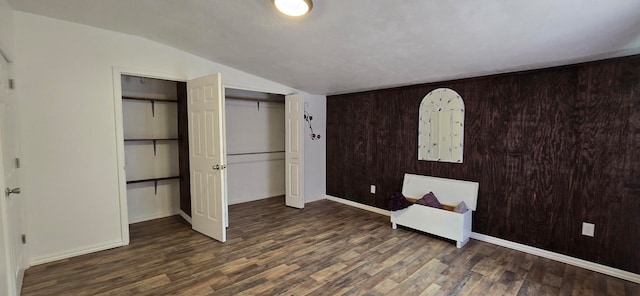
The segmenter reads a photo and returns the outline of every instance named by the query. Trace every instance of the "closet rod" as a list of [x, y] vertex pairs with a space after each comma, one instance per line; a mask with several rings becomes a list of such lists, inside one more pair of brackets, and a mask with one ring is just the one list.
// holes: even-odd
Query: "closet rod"
[[279, 153], [283, 153], [286, 151], [268, 151], [266, 152], [257, 152], [239, 153], [232, 153], [226, 155], [228, 156], [247, 155], [262, 154]]
[[268, 99], [256, 98], [244, 97], [236, 96], [232, 96], [226, 95], [225, 98], [230, 99], [242, 100], [249, 101], [265, 102], [280, 103], [284, 103], [284, 98], [280, 100]]

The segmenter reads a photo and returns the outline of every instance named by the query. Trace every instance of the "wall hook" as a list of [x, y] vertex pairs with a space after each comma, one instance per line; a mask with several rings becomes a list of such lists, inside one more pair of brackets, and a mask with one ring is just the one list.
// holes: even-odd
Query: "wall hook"
[[313, 115], [307, 111], [309, 104], [310, 103], [306, 102], [304, 104], [304, 119], [307, 123], [309, 127], [311, 132], [310, 136], [312, 140], [319, 140], [321, 137], [321, 135], [315, 133], [312, 127], [311, 121], [313, 120]]

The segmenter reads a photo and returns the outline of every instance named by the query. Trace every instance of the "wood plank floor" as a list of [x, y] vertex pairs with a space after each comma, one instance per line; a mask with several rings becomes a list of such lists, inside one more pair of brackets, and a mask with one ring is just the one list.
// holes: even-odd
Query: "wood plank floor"
[[393, 231], [387, 217], [326, 200], [309, 203], [303, 211], [285, 207], [283, 197], [230, 206], [230, 224], [227, 243], [219, 243], [192, 231], [187, 223], [178, 216], [139, 223], [131, 226], [131, 245], [37, 266], [26, 270], [22, 295], [640, 295], [640, 285], [539, 257], [473, 240], [462, 249], [457, 249], [454, 243], [402, 228]]

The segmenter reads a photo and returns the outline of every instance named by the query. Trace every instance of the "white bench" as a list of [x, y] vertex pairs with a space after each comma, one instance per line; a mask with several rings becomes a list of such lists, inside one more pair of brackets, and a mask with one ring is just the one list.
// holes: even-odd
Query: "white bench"
[[419, 199], [425, 194], [429, 192], [433, 192], [441, 204], [454, 206], [458, 205], [461, 201], [465, 202], [469, 210], [464, 213], [460, 213], [416, 204], [404, 209], [391, 212], [391, 221], [393, 229], [400, 225], [436, 235], [456, 241], [457, 248], [463, 247], [468, 241], [471, 233], [472, 219], [472, 211], [475, 211], [477, 202], [478, 182], [473, 182], [417, 175], [405, 173], [402, 192], [405, 197]]

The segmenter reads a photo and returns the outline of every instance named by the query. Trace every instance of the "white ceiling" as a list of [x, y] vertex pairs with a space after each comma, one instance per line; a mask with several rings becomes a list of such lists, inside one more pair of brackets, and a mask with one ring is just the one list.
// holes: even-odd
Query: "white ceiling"
[[311, 14], [299, 19], [282, 16], [274, 10], [270, 0], [183, 0], [9, 0], [14, 9], [144, 37], [247, 72], [314, 94], [333, 94], [535, 68], [640, 53], [640, 0], [548, 0], [526, 1], [500, 0], [459, 0], [455, 1], [421, 0], [316, 0]]

